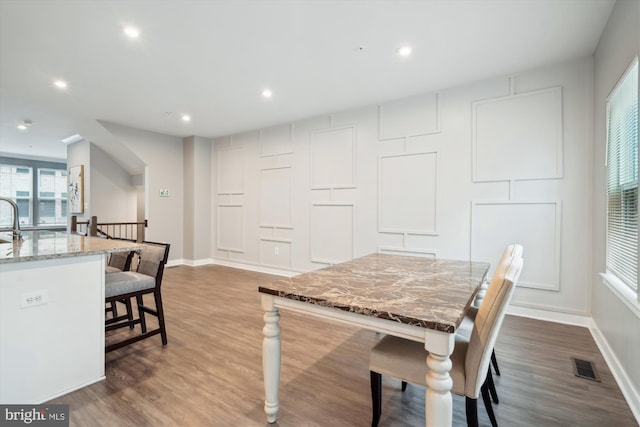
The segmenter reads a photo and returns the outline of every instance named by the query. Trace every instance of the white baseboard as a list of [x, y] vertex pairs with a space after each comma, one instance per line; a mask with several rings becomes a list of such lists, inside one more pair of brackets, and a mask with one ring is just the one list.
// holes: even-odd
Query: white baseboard
[[636, 389], [615, 354], [612, 350], [607, 341], [595, 322], [591, 320], [589, 327], [591, 334], [623, 394], [637, 422], [640, 426], [640, 393]]
[[213, 258], [211, 261], [212, 264], [247, 270], [262, 273], [269, 274], [286, 277], [292, 277], [300, 273], [299, 272], [274, 268], [255, 264], [239, 262], [235, 261], [218, 259]]
[[623, 367], [596, 324], [590, 316], [563, 313], [555, 311], [544, 310], [539, 308], [525, 307], [514, 305], [510, 305], [507, 311], [507, 314], [547, 321], [584, 327], [588, 328], [599, 350], [603, 356], [636, 420], [640, 425], [640, 395], [634, 386]]
[[213, 264], [213, 260], [210, 258], [207, 259], [195, 260], [193, 260], [183, 259], [181, 265], [185, 265], [193, 267]]
[[585, 315], [565, 313], [556, 311], [545, 310], [541, 308], [527, 307], [512, 304], [508, 306], [507, 314], [523, 317], [546, 321], [584, 327], [588, 328], [592, 322], [591, 317]]

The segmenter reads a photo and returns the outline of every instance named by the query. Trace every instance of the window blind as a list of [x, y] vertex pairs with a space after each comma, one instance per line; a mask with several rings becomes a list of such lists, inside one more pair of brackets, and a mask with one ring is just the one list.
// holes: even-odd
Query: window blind
[[608, 199], [607, 212], [607, 254], [606, 258], [607, 270], [633, 289], [637, 291], [638, 287], [638, 62], [637, 57], [607, 100], [607, 195]]

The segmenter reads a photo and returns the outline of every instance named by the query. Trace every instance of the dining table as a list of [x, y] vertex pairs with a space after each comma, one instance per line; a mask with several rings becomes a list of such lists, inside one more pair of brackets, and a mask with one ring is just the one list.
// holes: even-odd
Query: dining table
[[452, 365], [450, 359], [455, 343], [455, 334], [480, 287], [486, 279], [489, 263], [380, 253], [365, 256], [259, 286], [265, 325], [263, 329], [263, 368], [265, 395], [264, 409], [268, 423], [276, 423], [279, 406], [279, 394], [281, 347], [279, 322], [281, 309], [352, 325], [424, 343], [429, 355], [425, 358], [429, 368], [426, 378], [425, 417], [426, 426], [451, 426], [453, 418], [450, 369]]

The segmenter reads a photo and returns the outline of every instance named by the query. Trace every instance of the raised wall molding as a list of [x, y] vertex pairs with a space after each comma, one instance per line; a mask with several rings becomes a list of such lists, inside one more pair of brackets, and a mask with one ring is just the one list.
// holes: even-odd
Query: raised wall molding
[[217, 181], [218, 185], [217, 192], [220, 195], [231, 195], [244, 194], [245, 190], [245, 168], [244, 147], [240, 146], [238, 147], [228, 147], [219, 149], [217, 154], [217, 172], [218, 170]]
[[553, 87], [546, 89], [533, 91], [485, 100], [472, 102], [472, 169], [474, 182], [546, 179], [561, 178], [563, 174], [563, 132], [562, 87]]
[[471, 252], [470, 256], [473, 261], [483, 261], [491, 263], [491, 275], [505, 247], [513, 243], [523, 244], [525, 265], [517, 286], [556, 291], [560, 290], [561, 237], [562, 205], [558, 200], [544, 200], [542, 201], [472, 201], [471, 230]]
[[353, 259], [355, 244], [355, 203], [349, 202], [317, 202], [311, 204], [310, 215], [310, 226], [311, 262], [326, 264], [335, 264]]
[[293, 260], [293, 241], [286, 239], [260, 238], [260, 264], [264, 266], [288, 270], [292, 268]]
[[437, 152], [428, 152], [379, 157], [378, 193], [378, 231], [384, 233], [392, 233], [437, 235], [436, 219], [437, 207], [437, 182], [438, 156]]
[[353, 125], [311, 132], [310, 137], [310, 158], [311, 190], [331, 189], [356, 188], [356, 129]]
[[244, 252], [244, 206], [240, 205], [218, 205], [217, 220], [217, 249], [233, 252]]
[[439, 97], [437, 93], [430, 93], [421, 95], [390, 102], [384, 104], [379, 106], [379, 138], [381, 141], [406, 137], [439, 133], [440, 132], [439, 115]]
[[274, 156], [294, 153], [293, 132], [293, 124], [287, 124], [268, 128], [260, 130], [259, 139], [259, 147], [260, 157]]
[[262, 168], [260, 174], [259, 227], [284, 228], [293, 228], [292, 221], [292, 188], [293, 184], [292, 179], [292, 167]]
[[437, 258], [437, 251], [424, 249], [402, 248], [379, 246], [378, 249], [378, 253], [382, 253], [413, 256], [424, 257], [435, 259]]

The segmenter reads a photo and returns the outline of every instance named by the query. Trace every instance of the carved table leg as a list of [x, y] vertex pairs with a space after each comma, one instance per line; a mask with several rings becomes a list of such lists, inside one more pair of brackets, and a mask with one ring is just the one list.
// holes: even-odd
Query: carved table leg
[[452, 401], [451, 390], [453, 383], [449, 373], [452, 367], [452, 363], [449, 356], [452, 352], [455, 341], [455, 334], [451, 334], [434, 331], [426, 333], [425, 348], [430, 352], [425, 361], [429, 369], [426, 376], [426, 382], [427, 388], [425, 400], [425, 406], [426, 426], [431, 427], [435, 426], [439, 427], [452, 425]]
[[279, 391], [281, 347], [279, 321], [280, 317], [278, 308], [273, 305], [273, 297], [267, 295], [262, 295], [262, 306], [265, 312], [264, 317], [265, 325], [263, 329], [263, 369], [265, 392], [265, 403], [264, 408], [268, 423], [275, 423], [277, 414], [279, 407], [278, 395]]

